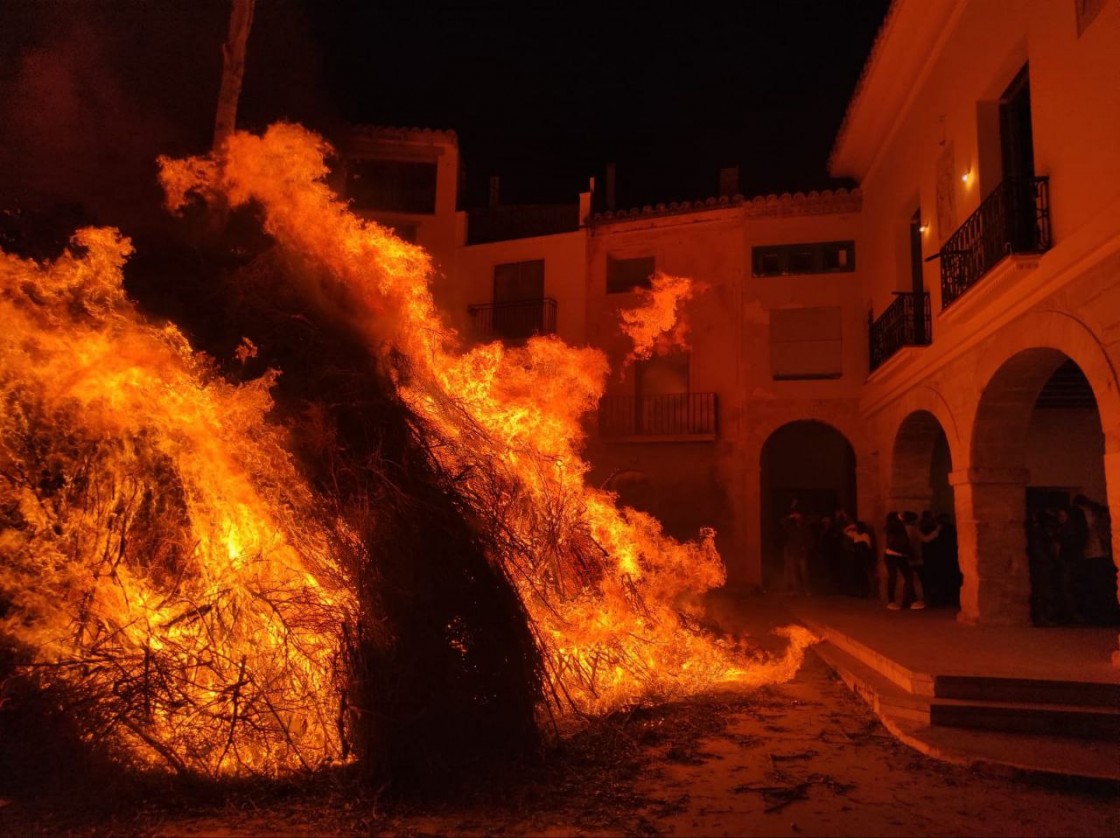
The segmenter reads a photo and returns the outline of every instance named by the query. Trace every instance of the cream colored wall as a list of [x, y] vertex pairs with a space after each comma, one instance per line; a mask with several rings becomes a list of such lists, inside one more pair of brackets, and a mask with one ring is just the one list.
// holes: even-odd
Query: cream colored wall
[[[858, 214], [846, 213], [775, 218], [751, 218], [746, 221], [745, 279], [741, 290], [743, 331], [742, 349], [747, 400], [824, 399], [857, 398], [865, 376], [867, 351], [867, 323], [862, 291], [864, 280], [863, 253], [864, 243], [858, 236]], [[840, 307], [842, 323], [843, 376], [837, 380], [775, 381], [771, 377], [769, 323], [769, 312], [775, 309], [813, 307]], [[764, 277], [752, 277], [751, 249], [756, 246], [833, 241], [856, 240], [854, 272]]]
[[[891, 291], [909, 289], [904, 225], [919, 200], [929, 229], [924, 238], [924, 255], [933, 255], [999, 179], [998, 155], [980, 141], [984, 121], [993, 111], [980, 103], [995, 101], [1023, 64], [1029, 61], [1036, 174], [1049, 176], [1053, 248], [1042, 256], [1005, 259], [945, 310], [940, 309], [940, 263], [926, 263], [925, 278], [933, 309], [933, 346], [903, 350], [869, 377], [860, 399], [880, 491], [873, 499], [877, 519], [892, 500], [891, 450], [899, 427], [911, 410], [928, 410], [940, 419], [950, 442], [965, 581], [962, 602], [965, 619], [1012, 623], [1026, 618], [1026, 574], [1022, 546], [1022, 491], [1031, 470], [1037, 479], [1057, 479], [1062, 465], [1026, 448], [1013, 463], [990, 452], [1009, 443], [978, 420], [982, 397], [1000, 366], [1032, 347], [1051, 347], [1076, 360], [1091, 381], [1102, 413], [1105, 455], [1089, 482], [1097, 487], [1105, 477], [1113, 511], [1120, 509], [1120, 409], [1116, 371], [1120, 364], [1120, 81], [1120, 4], [1110, 3], [1078, 39], [1074, 4], [1047, 0], [962, 0], [946, 18], [954, 22], [946, 32], [910, 33], [909, 49], [936, 53], [905, 102], [883, 103], [901, 111], [893, 132], [880, 132], [873, 142], [884, 142], [876, 154], [844, 149], [844, 164], [875, 159], [862, 178], [862, 271], [867, 279], [866, 296], [878, 313], [890, 302]], [[936, 204], [938, 156], [952, 144], [955, 223], [939, 230]], [[889, 75], [895, 68], [883, 57], [899, 53], [883, 47], [873, 73]], [[1019, 393], [1014, 421], [1026, 420], [1032, 396]], [[869, 144], [874, 134], [857, 128], [851, 135]], [[918, 6], [901, 5], [898, 15], [920, 15]], [[1008, 436], [1028, 432], [1007, 426]]]
[[[663, 494], [712, 513], [710, 522], [721, 532], [717, 543], [725, 559], [731, 584], [749, 586], [761, 583], [760, 457], [763, 444], [772, 432], [786, 423], [806, 418], [824, 419], [843, 433], [857, 451], [857, 490], [861, 495], [875, 485], [858, 461], [865, 446], [858, 421], [858, 397], [866, 368], [866, 315], [861, 296], [861, 241], [856, 244], [856, 269], [853, 273], [756, 278], [751, 275], [751, 246], [857, 239], [858, 215], [851, 213], [760, 217], [740, 207], [620, 222], [593, 228], [589, 244], [588, 341], [609, 351], [615, 371], [609, 386], [614, 393], [633, 394], [633, 377], [617, 374], [629, 346], [618, 328], [618, 309], [636, 304], [635, 294], [606, 294], [607, 255], [623, 258], [653, 255], [659, 270], [692, 278], [707, 288], [689, 307], [692, 392], [716, 392], [719, 400], [719, 440], [713, 443], [620, 444], [593, 440], [591, 451], [597, 477], [604, 478], [616, 469], [642, 470]], [[843, 342], [843, 377], [833, 380], [774, 382], [770, 364], [769, 311], [773, 308], [835, 306], [842, 310]], [[663, 520], [696, 523], [692, 511], [663, 512]]]
[[425, 248], [432, 257], [438, 288], [440, 277], [445, 277], [452, 272], [456, 248], [459, 242], [458, 223], [456, 216], [460, 160], [457, 143], [436, 132], [416, 131], [395, 132], [387, 128], [385, 137], [358, 131], [348, 140], [347, 153], [354, 158], [368, 157], [392, 160], [436, 160], [436, 189], [435, 212], [431, 214], [398, 213], [379, 211], [361, 212], [363, 216], [389, 223], [412, 224], [418, 229], [416, 243]]
[[558, 336], [571, 345], [586, 344], [587, 232], [582, 229], [573, 232], [475, 245], [463, 246], [455, 254], [455, 277], [439, 289], [437, 300], [467, 337], [470, 333], [469, 305], [490, 305], [493, 300], [493, 283], [494, 267], [499, 264], [540, 259], [545, 261], [544, 294], [557, 302], [556, 324]]
[[[905, 236], [899, 234], [919, 200], [929, 228], [923, 239], [927, 257], [977, 208], [986, 188], [998, 181], [1000, 175], [980, 166], [978, 103], [995, 100], [1023, 65], [1029, 61], [1036, 174], [1049, 175], [1054, 241], [1066, 241], [1105, 214], [1115, 222], [1120, 211], [1120, 158], [1116, 140], [1120, 132], [1120, 7], [1110, 3], [1078, 39], [1073, 4], [1041, 0], [973, 0], [968, 1], [924, 80], [918, 84], [897, 129], [861, 183], [864, 194], [863, 217], [870, 282], [868, 292], [877, 312], [890, 303], [890, 291], [909, 289]], [[954, 152], [955, 227], [939, 230], [936, 207], [937, 158], [949, 144]], [[940, 310], [939, 264], [935, 262], [926, 265], [926, 280], [936, 312]], [[953, 330], [938, 320], [934, 334]], [[960, 178], [971, 172], [967, 184]]]
[[607, 352], [613, 368], [607, 392], [632, 396], [634, 389], [632, 369], [624, 369], [623, 360], [632, 345], [619, 329], [619, 310], [638, 304], [638, 294], [606, 294], [607, 255], [624, 258], [654, 255], [657, 271], [690, 277], [705, 288], [687, 308], [690, 325], [690, 391], [718, 394], [719, 441], [711, 442], [623, 443], [599, 440], [593, 435], [589, 445], [593, 481], [602, 481], [616, 470], [636, 470], [646, 474], [655, 490], [659, 506], [657, 513], [670, 532], [681, 537], [695, 537], [699, 525], [717, 528], [717, 544], [733, 578], [742, 577], [743, 549], [741, 522], [732, 507], [733, 495], [728, 476], [734, 468], [734, 439], [738, 433], [739, 380], [741, 360], [737, 351], [737, 297], [745, 268], [741, 211], [728, 209], [604, 225], [591, 228], [588, 257], [587, 341]]

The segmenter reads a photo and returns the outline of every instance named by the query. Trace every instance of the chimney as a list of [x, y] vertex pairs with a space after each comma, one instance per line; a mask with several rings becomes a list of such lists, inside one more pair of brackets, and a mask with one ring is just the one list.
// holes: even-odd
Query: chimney
[[606, 203], [608, 210], [614, 211], [616, 207], [616, 164], [612, 162], [607, 164], [606, 171]]
[[488, 205], [490, 209], [496, 208], [500, 201], [500, 178], [496, 174], [489, 177], [489, 198]]
[[718, 196], [730, 198], [740, 193], [740, 169], [739, 165], [720, 168], [719, 173], [719, 187]]

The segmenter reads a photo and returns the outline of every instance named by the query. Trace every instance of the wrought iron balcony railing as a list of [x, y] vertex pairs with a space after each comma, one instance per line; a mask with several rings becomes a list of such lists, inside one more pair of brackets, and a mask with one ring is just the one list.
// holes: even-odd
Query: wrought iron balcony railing
[[485, 305], [470, 306], [468, 310], [473, 320], [476, 336], [481, 339], [497, 339], [509, 341], [523, 341], [535, 335], [554, 334], [556, 327], [556, 300], [549, 298], [540, 298]]
[[925, 346], [931, 343], [931, 316], [930, 297], [928, 292], [895, 292], [896, 298], [876, 319], [869, 312], [869, 365], [872, 372], [904, 346]]
[[601, 399], [598, 412], [600, 435], [605, 438], [666, 436], [679, 437], [685, 436], [714, 438], [717, 432], [717, 412], [718, 402], [716, 393], [677, 393], [672, 394], [641, 396], [606, 396]]
[[1050, 249], [1051, 241], [1048, 177], [1017, 177], [1004, 180], [983, 200], [978, 208], [950, 237], [937, 255], [941, 259], [942, 308], [949, 306], [1008, 254], [1040, 253]]

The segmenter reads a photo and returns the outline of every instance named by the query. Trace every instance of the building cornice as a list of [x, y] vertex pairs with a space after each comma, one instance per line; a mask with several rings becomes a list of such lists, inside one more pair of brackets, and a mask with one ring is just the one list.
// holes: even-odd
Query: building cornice
[[453, 130], [448, 130], [417, 127], [384, 126], [380, 125], [358, 124], [351, 124], [348, 128], [348, 136], [353, 139], [365, 139], [381, 141], [409, 142], [422, 143], [439, 143], [457, 145], [457, 133]]
[[858, 212], [861, 206], [862, 194], [858, 188], [850, 190], [842, 189], [763, 195], [748, 199], [742, 195], [715, 197], [693, 201], [672, 202], [597, 213], [590, 219], [593, 227], [651, 218], [710, 212], [725, 209], [738, 210], [748, 218], [769, 218]]
[[941, 51], [947, 37], [963, 10], [967, 0], [893, 0], [883, 21], [849, 104], [829, 157], [828, 170], [833, 177], [848, 177], [863, 183], [892, 137]]

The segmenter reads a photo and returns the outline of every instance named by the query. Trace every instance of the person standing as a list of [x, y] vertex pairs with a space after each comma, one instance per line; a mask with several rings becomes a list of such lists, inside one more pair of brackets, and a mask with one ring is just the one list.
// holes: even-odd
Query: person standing
[[1043, 510], [1037, 510], [1031, 514], [1027, 524], [1027, 542], [1028, 564], [1031, 589], [1030, 602], [1032, 624], [1039, 626], [1055, 626], [1057, 616], [1055, 604], [1056, 576], [1056, 562], [1051, 547], [1052, 540], [1047, 523], [1048, 513]]
[[910, 562], [912, 554], [912, 545], [904, 523], [898, 512], [888, 512], [885, 524], [885, 545], [884, 556], [886, 567], [887, 581], [888, 609], [899, 610], [905, 606], [913, 591], [913, 572]]
[[807, 583], [807, 573], [808, 557], [812, 536], [807, 523], [795, 500], [789, 513], [783, 521], [783, 531], [784, 535], [783, 548], [784, 578], [785, 593], [793, 595], [805, 595], [809, 593]]
[[1058, 528], [1060, 589], [1061, 621], [1065, 623], [1080, 624], [1086, 622], [1082, 610], [1083, 570], [1083, 560], [1087, 526], [1083, 511], [1078, 506], [1060, 508], [1057, 512]]
[[1082, 511], [1086, 521], [1085, 542], [1082, 559], [1082, 579], [1080, 603], [1082, 611], [1088, 622], [1098, 625], [1111, 625], [1117, 621], [1117, 588], [1116, 571], [1111, 554], [1111, 530], [1108, 509], [1080, 494], [1073, 499], [1074, 506]]
[[936, 538], [940, 531], [938, 527], [924, 535], [919, 528], [917, 512], [907, 511], [903, 517], [904, 528], [910, 543], [910, 552], [908, 558], [908, 562], [911, 569], [911, 582], [914, 598], [909, 607], [913, 610], [923, 610], [926, 606], [923, 581], [924, 573], [923, 546]]
[[864, 598], [868, 597], [871, 589], [870, 576], [874, 561], [874, 547], [870, 528], [861, 521], [847, 523], [843, 531], [845, 538], [845, 557], [846, 577], [843, 590], [847, 595]]

